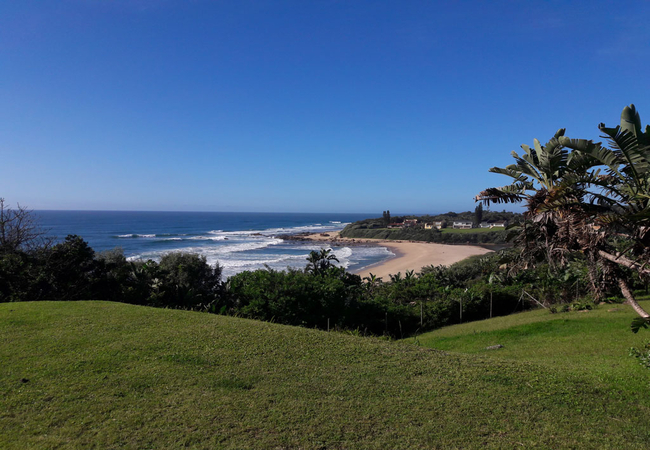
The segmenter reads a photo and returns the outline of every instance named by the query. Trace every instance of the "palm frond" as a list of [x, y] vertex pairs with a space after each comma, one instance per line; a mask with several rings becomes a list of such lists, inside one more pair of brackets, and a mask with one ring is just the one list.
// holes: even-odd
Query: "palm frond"
[[518, 171], [518, 166], [510, 165], [505, 168], [494, 167], [489, 169], [489, 172], [501, 174], [509, 176], [516, 181], [524, 181], [528, 178], [519, 170]]
[[635, 179], [639, 178], [639, 174], [647, 174], [650, 170], [650, 165], [644, 154], [645, 152], [640, 149], [636, 136], [630, 132], [617, 127], [612, 133], [606, 132], [606, 137], [615, 151], [630, 170], [630, 175]]
[[493, 188], [489, 188], [481, 192], [475, 199], [475, 201], [479, 201], [486, 205], [492, 203], [496, 204], [503, 203], [519, 203], [530, 196], [525, 192], [533, 188], [532, 182], [516, 182], [511, 185]]

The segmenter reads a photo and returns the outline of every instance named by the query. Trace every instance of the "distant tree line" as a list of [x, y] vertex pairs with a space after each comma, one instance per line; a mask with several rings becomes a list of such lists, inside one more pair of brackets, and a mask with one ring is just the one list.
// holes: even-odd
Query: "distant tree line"
[[[442, 222], [443, 228], [452, 226], [454, 221], [465, 221], [472, 222], [478, 227], [482, 221], [495, 222], [504, 221], [510, 224], [520, 223], [524, 220], [522, 214], [504, 211], [500, 212], [485, 211], [480, 204], [473, 212], [469, 211], [461, 213], [450, 212], [433, 216], [425, 215], [390, 216], [389, 211], [384, 211], [383, 218], [369, 218], [349, 224], [339, 234], [344, 238], [369, 239], [404, 240], [452, 244], [506, 244], [508, 236], [504, 229], [487, 232], [455, 234], [451, 233], [443, 233], [436, 228], [428, 229], [423, 228], [425, 223]], [[417, 219], [418, 226], [387, 228], [390, 223], [401, 224], [410, 219]]]
[[357, 222], [349, 225], [340, 233], [341, 237], [360, 239], [408, 240], [426, 242], [453, 244], [505, 244], [507, 241], [507, 234], [504, 230], [476, 233], [443, 233], [435, 229], [426, 229], [417, 227], [403, 228], [396, 228], [390, 229], [381, 227], [373, 228], [367, 228]]

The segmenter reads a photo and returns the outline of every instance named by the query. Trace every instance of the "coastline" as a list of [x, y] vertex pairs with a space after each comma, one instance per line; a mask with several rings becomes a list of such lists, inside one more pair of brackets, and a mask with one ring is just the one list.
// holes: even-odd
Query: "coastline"
[[477, 246], [469, 245], [455, 245], [409, 241], [395, 241], [375, 239], [361, 239], [343, 238], [339, 236], [339, 232], [307, 234], [298, 237], [299, 240], [315, 241], [337, 245], [379, 245], [387, 248], [396, 256], [384, 261], [352, 271], [362, 277], [368, 277], [370, 273], [387, 280], [391, 274], [413, 270], [418, 273], [422, 267], [430, 265], [450, 265], [472, 256], [491, 253], [492, 250]]

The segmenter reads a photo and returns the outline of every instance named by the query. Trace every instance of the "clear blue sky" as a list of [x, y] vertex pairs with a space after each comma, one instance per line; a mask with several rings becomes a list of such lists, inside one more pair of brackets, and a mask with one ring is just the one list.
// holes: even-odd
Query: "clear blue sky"
[[0, 3], [0, 196], [36, 209], [83, 209], [322, 212], [439, 212], [474, 209], [473, 196], [486, 187], [502, 185], [509, 180], [486, 170], [511, 163], [510, 151], [538, 137], [543, 143], [561, 126], [573, 137], [598, 139], [597, 123], [617, 124], [624, 105], [635, 102], [644, 124], [650, 122], [650, 2], [483, 1], [308, 1], [20, 0]]

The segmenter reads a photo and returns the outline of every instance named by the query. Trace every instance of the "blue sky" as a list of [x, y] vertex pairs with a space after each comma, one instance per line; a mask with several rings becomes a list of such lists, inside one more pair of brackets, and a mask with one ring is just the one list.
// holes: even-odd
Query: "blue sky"
[[0, 196], [35, 209], [83, 209], [312, 212], [439, 212], [474, 209], [473, 197], [484, 188], [508, 183], [505, 177], [488, 173], [488, 168], [510, 164], [510, 152], [538, 137], [543, 143], [563, 126], [571, 137], [598, 139], [597, 124], [617, 125], [623, 106], [635, 102], [645, 125], [650, 120], [650, 38], [648, 2], [482, 1], [91, 1], [26, 1], [0, 3]]

